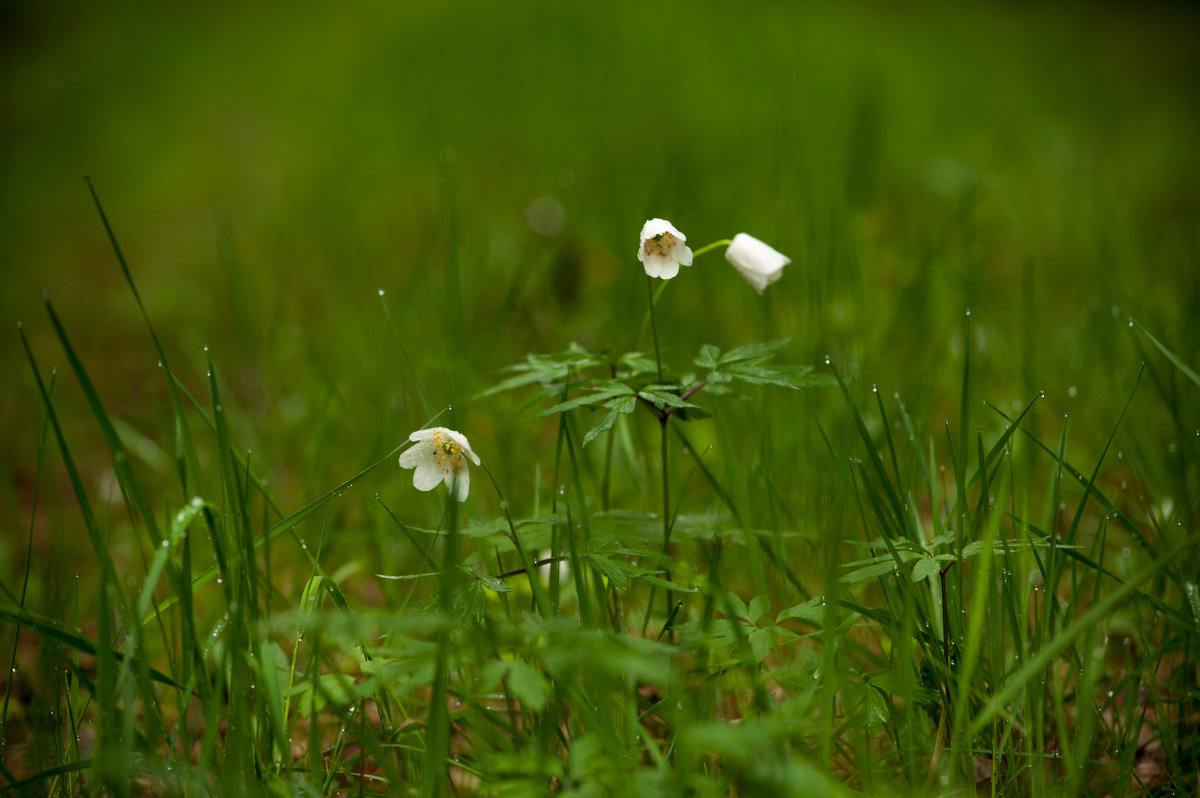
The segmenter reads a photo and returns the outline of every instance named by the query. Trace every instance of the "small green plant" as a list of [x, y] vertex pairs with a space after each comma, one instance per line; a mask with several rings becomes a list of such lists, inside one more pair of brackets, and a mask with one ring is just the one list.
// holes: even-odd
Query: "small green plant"
[[[662, 355], [680, 349], [655, 317], [669, 280], [717, 247], [758, 293], [779, 280], [788, 258], [745, 233], [696, 250], [664, 219], [646, 221], [637, 247], [648, 291], [643, 323], [609, 337], [630, 339], [628, 351], [567, 349], [528, 355], [475, 397], [485, 405], [520, 389], [532, 393], [517, 434], [523, 441], [546, 433], [548, 466], [525, 496], [506, 496], [496, 475], [509, 463], [440, 422], [415, 364], [409, 363], [427, 418], [405, 443], [367, 458], [357, 472], [288, 513], [236, 438], [217, 369], [206, 353], [203, 401], [171, 365], [101, 208], [119, 265], [150, 332], [170, 408], [168, 487], [136, 468], [128, 429], [108, 410], [49, 298], [45, 310], [109, 458], [126, 518], [115, 525], [97, 513], [60, 416], [56, 377], [45, 378], [23, 328], [20, 333], [44, 409], [35, 492], [51, 439], [57, 448], [98, 573], [93, 583], [77, 583], [68, 617], [28, 607], [29, 558], [20, 592], [6, 587], [0, 610], [15, 649], [23, 632], [36, 635], [52, 676], [53, 713], [39, 725], [21, 720], [6, 689], [2, 723], [30, 727], [38, 760], [21, 772], [0, 761], [5, 792], [34, 794], [565, 795], [732, 795], [973, 794], [1141, 794], [1194, 787], [1200, 741], [1195, 722], [1200, 622], [1194, 499], [1138, 510], [1103, 484], [1104, 465], [1141, 377], [1091, 468], [1074, 466], [1066, 421], [1052, 444], [1031, 428], [1040, 395], [1008, 414], [994, 405], [976, 419], [969, 348], [963, 359], [957, 423], [934, 435], [898, 399], [862, 409], [856, 387], [829, 358], [824, 369], [775, 363], [790, 341], [702, 343], [682, 368]], [[837, 387], [844, 403], [831, 425], [815, 412], [806, 419], [822, 442], [833, 494], [822, 526], [773, 510], [771, 528], [759, 529], [739, 487], [706, 460], [714, 449], [775, 492], [784, 458], [741, 451], [721, 425], [751, 406], [737, 397], [769, 389], [814, 405], [812, 389]], [[342, 494], [368, 479], [395, 481], [395, 465], [412, 471], [412, 485], [427, 495], [446, 487], [433, 525], [422, 494], [395, 510], [377, 493], [369, 512], [404, 557], [384, 558], [381, 548], [334, 566], [328, 552], [354, 531]], [[1158, 392], [1184, 434], [1184, 480], [1194, 479], [1197, 458], [1175, 390], [1147, 363]], [[1136, 330], [1184, 381], [1200, 386], [1195, 371], [1149, 333]], [[501, 512], [478, 515], [484, 491]], [[384, 573], [396, 559], [413, 566]]]

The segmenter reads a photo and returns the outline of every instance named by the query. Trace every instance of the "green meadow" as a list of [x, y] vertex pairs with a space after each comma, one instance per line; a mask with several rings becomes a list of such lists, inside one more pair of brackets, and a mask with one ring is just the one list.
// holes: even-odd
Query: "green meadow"
[[[0, 310], [5, 387], [0, 393], [0, 795], [629, 796], [1185, 796], [1200, 790], [1200, 154], [1200, 14], [1192, 4], [454, 2], [432, 4], [9, 4], [0, 38]], [[760, 296], [730, 263], [725, 244], [745, 232], [791, 259]], [[697, 255], [670, 280], [649, 277], [638, 255], [682, 241], [638, 238], [649, 219], [667, 219]]]

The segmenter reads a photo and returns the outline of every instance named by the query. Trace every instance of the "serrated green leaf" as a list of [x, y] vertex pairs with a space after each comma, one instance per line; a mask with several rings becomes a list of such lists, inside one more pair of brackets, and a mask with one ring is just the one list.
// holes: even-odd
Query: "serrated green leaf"
[[872, 686], [866, 685], [867, 694], [865, 702], [867, 731], [870, 736], [875, 736], [879, 734], [890, 717], [887, 701], [883, 694]]
[[693, 362], [702, 369], [712, 370], [716, 369], [720, 356], [720, 349], [710, 344], [706, 344], [702, 346], [698, 355]]
[[507, 683], [512, 693], [525, 707], [534, 712], [539, 712], [545, 707], [547, 696], [550, 690], [550, 684], [541, 672], [526, 663], [519, 660], [508, 661]]
[[774, 341], [750, 344], [738, 347], [720, 356], [718, 363], [724, 365], [769, 356], [776, 352], [790, 341], [790, 337], [774, 340]]
[[617, 397], [629, 397], [633, 395], [633, 389], [621, 382], [608, 381], [590, 389], [589, 393], [558, 403], [536, 415], [535, 419], [564, 412], [583, 406], [600, 405]]
[[792, 387], [788, 379], [775, 368], [752, 364], [739, 364], [732, 365], [723, 370], [726, 375], [752, 384], [763, 385], [775, 385], [783, 387]]
[[660, 387], [651, 387], [639, 391], [637, 395], [650, 402], [660, 409], [666, 406], [681, 408], [697, 407], [697, 406], [680, 398], [678, 394]]
[[485, 588], [497, 593], [511, 592], [513, 588], [501, 579], [491, 576], [483, 575], [478, 578]]
[[635, 396], [625, 396], [617, 399], [609, 405], [609, 411], [587, 431], [583, 440], [584, 447], [600, 434], [613, 426], [620, 415], [631, 413], [636, 407], [637, 400]]
[[588, 558], [593, 566], [618, 589], [623, 590], [627, 588], [629, 574], [624, 563], [619, 563], [601, 555], [593, 554]]
[[939, 573], [941, 569], [941, 564], [938, 559], [931, 557], [924, 557], [916, 561], [911, 574], [911, 579], [915, 584]]
[[461, 533], [465, 536], [473, 538], [482, 538], [497, 534], [504, 534], [509, 532], [508, 524], [505, 518], [501, 517], [483, 521], [476, 521], [469, 526], [461, 528]]
[[776, 618], [776, 624], [781, 623], [785, 620], [794, 618], [818, 625], [823, 623], [825, 615], [824, 596], [815, 596], [808, 601], [780, 611]]
[[639, 352], [631, 352], [624, 355], [618, 360], [618, 364], [629, 368], [629, 376], [638, 376], [644, 374], [657, 373], [657, 363], [654, 359], [647, 357]]
[[758, 663], [762, 663], [766, 658], [770, 651], [773, 641], [771, 633], [767, 630], [759, 628], [755, 628], [750, 631], [747, 638], [752, 653]]

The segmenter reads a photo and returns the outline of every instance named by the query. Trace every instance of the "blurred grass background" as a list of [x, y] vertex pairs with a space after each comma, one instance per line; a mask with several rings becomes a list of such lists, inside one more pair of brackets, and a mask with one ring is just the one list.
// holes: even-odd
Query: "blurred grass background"
[[[161, 373], [81, 177], [90, 172], [178, 374], [203, 397], [206, 345], [224, 382], [236, 438], [260, 464], [286, 508], [300, 505], [392, 447], [425, 420], [414, 383], [381, 305], [380, 289], [435, 406], [454, 405], [449, 424], [465, 432], [515, 500], [528, 495], [552, 429], [516, 421], [524, 395], [471, 402], [506, 363], [577, 340], [592, 349], [629, 349], [645, 306], [644, 277], [634, 257], [637, 231], [648, 216], [670, 218], [696, 246], [746, 230], [793, 256], [785, 277], [760, 301], [714, 253], [672, 283], [659, 312], [669, 359], [682, 367], [705, 341], [723, 347], [791, 335], [784, 361], [819, 364], [827, 353], [862, 388], [896, 392], [935, 431], [957, 411], [965, 310], [972, 312], [974, 396], [1010, 408], [1045, 390], [1044, 430], [1072, 414], [1072, 445], [1096, 458], [1133, 383], [1141, 359], [1124, 320], [1134, 316], [1195, 367], [1195, 326], [1200, 314], [1199, 16], [1193, 4], [698, 3], [422, 3], [118, 5], [5, 3], [0, 121], [0, 242], [4, 250], [0, 319], [23, 323], [45, 368], [64, 363], [39, 301], [46, 288], [111, 412], [146, 437], [141, 459], [166, 473], [171, 418]], [[780, 488], [796, 510], [819, 503], [827, 460], [802, 397], [751, 403], [735, 427], [773, 460]], [[13, 529], [27, 525], [40, 406], [16, 334], [2, 336], [3, 522]], [[56, 396], [76, 452], [99, 490], [108, 466], [71, 379], [62, 379]], [[1135, 439], [1160, 454], [1179, 432], [1150, 402], [1129, 421]], [[407, 495], [407, 474], [387, 472], [361, 494]], [[563, 227], [547, 237], [530, 228], [538, 209], [562, 207]], [[24, 559], [20, 536], [5, 536], [3, 574], [14, 579]], [[842, 416], [840, 396], [816, 396], [822, 418]], [[1188, 498], [1186, 478], [1155, 458], [1178, 495]], [[73, 542], [43, 543], [44, 551], [71, 557]], [[48, 504], [61, 504], [70, 491], [52, 485]]]

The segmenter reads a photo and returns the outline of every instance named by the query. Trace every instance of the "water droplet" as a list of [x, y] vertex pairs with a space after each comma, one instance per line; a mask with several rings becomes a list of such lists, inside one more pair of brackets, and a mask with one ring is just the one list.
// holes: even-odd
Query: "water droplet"
[[158, 368], [162, 368], [163, 366], [162, 360], [160, 358], [157, 362], [157, 366]]
[[385, 294], [385, 290], [381, 288], [379, 289], [378, 290], [378, 295], [380, 296], [384, 296]]
[[1114, 305], [1111, 309], [1111, 315], [1115, 318], [1119, 317], [1120, 313], [1119, 307]]
[[203, 348], [204, 353], [208, 353], [209, 352], [209, 348], [206, 344]]
[[971, 315], [971, 310], [968, 308], [965, 313], [966, 317], [970, 317]]
[[500, 503], [500, 507], [503, 509], [507, 509], [509, 506], [509, 502], [508, 504], [507, 500], [502, 500]]
[[1069, 397], [1073, 398], [1077, 396], [1077, 390], [1075, 386], [1070, 386], [1067, 392]]

